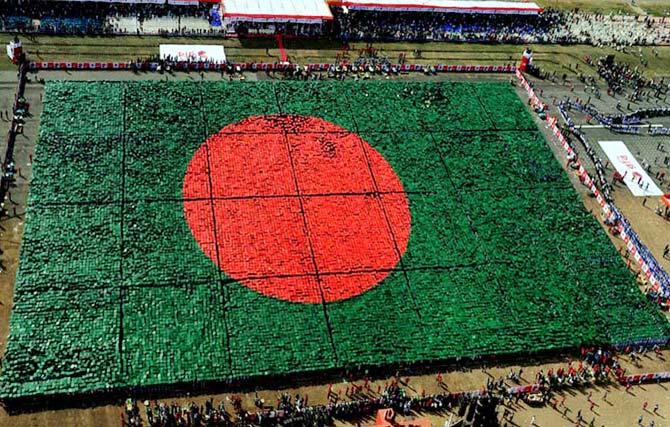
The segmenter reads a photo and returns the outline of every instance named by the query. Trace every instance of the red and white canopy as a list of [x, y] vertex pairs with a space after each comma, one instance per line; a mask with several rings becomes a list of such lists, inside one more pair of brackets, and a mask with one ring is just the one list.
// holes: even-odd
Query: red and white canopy
[[345, 6], [353, 10], [405, 11], [414, 12], [443, 12], [466, 13], [485, 13], [530, 14], [537, 14], [544, 10], [535, 3], [529, 2], [497, 1], [479, 0], [481, 1], [469, 0], [329, 0], [330, 6]]
[[333, 16], [328, 5], [325, 0], [223, 0], [223, 15], [225, 20], [232, 21], [247, 21], [280, 22], [317, 23], [327, 20], [332, 20]]

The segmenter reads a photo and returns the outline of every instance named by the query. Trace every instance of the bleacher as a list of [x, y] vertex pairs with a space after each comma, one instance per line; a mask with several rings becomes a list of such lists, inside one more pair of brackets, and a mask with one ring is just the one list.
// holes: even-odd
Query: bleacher
[[20, 30], [32, 27], [32, 21], [28, 16], [24, 16], [8, 15], [10, 16], [0, 17], [0, 23], [2, 24], [2, 28], [9, 31], [14, 30]]
[[137, 33], [146, 34], [177, 33], [177, 32], [200, 33], [206, 33], [213, 29], [208, 20], [196, 17], [183, 17], [179, 18], [175, 16], [154, 17], [141, 21], [136, 17], [129, 17], [111, 17], [107, 19], [107, 24], [116, 33], [124, 33], [133, 34]]
[[[615, 47], [621, 49], [634, 45], [670, 44], [670, 24], [649, 18], [612, 16], [593, 13], [569, 12], [535, 9], [531, 12], [505, 13], [493, 10], [479, 11], [465, 11], [460, 7], [412, 8], [411, 4], [402, 8], [390, 3], [406, 3], [406, 0], [384, 0], [380, 6], [370, 6], [365, 2], [352, 1], [330, 1], [330, 7], [318, 1], [319, 7], [289, 1], [227, 0], [225, 11], [213, 3], [199, 3], [191, 5], [114, 3], [34, 0], [23, 0], [20, 4], [0, 5], [0, 29], [7, 31], [27, 31], [74, 34], [82, 33], [216, 35], [228, 32], [240, 35], [282, 33], [301, 36], [331, 36], [344, 40], [368, 40], [439, 41], [505, 43], [573, 43]], [[436, 4], [462, 4], [457, 1], [431, 0]], [[512, 3], [527, 6], [533, 3]]]
[[47, 16], [34, 22], [40, 32], [76, 34], [93, 33], [98, 33], [102, 31], [104, 27], [104, 21], [91, 17], [86, 17], [82, 18], [76, 17], [67, 17]]

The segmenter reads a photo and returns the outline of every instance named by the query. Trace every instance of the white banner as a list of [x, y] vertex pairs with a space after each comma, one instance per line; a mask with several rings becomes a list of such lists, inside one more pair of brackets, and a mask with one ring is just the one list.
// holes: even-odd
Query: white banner
[[165, 59], [168, 55], [172, 60], [181, 61], [202, 62], [206, 61], [213, 62], [224, 62], [226, 59], [224, 47], [220, 45], [179, 45], [167, 44], [169, 45], [160, 44], [160, 58]]
[[661, 196], [663, 193], [648, 175], [622, 141], [599, 141], [599, 144], [610, 160], [611, 163], [619, 173], [624, 177], [624, 181], [634, 196], [642, 197], [653, 196]]

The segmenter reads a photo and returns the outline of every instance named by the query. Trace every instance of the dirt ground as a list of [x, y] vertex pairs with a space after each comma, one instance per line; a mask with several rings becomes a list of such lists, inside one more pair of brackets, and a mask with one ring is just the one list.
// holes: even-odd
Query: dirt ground
[[[595, 418], [595, 426], [635, 426], [639, 416], [643, 414], [645, 427], [653, 419], [656, 426], [670, 426], [670, 384], [634, 386], [631, 395], [616, 385], [585, 390], [566, 390], [567, 417], [550, 407], [532, 408], [522, 403], [515, 405], [515, 425], [529, 425], [531, 417], [535, 415], [535, 425], [546, 427], [575, 425], [576, 412], [581, 410], [587, 422]], [[30, 167], [29, 156], [35, 146], [39, 125], [40, 102], [43, 86], [37, 83], [30, 83], [26, 93], [34, 116], [25, 127], [25, 136], [19, 136], [15, 152], [16, 162], [22, 173], [5, 204], [12, 217], [0, 222], [0, 248], [3, 252], [3, 270], [0, 274], [0, 355], [4, 352], [22, 229]], [[36, 412], [10, 415], [0, 408], [0, 426], [103, 426], [120, 424], [124, 403], [120, 401], [106, 406], [96, 406], [85, 398], [78, 403], [87, 408]], [[658, 258], [662, 258], [662, 247], [670, 237], [667, 224], [656, 224], [654, 212], [640, 207], [641, 202], [618, 191], [617, 203], [632, 223], [637, 232]], [[518, 371], [520, 365], [483, 368], [479, 366], [472, 369], [453, 369], [442, 372], [447, 391], [476, 390], [482, 388], [488, 378], [498, 378], [507, 374], [511, 369]], [[155, 74], [138, 74], [110, 72], [42, 72], [37, 76], [48, 79], [130, 79], [165, 78]], [[626, 356], [620, 358], [628, 373], [637, 373], [670, 370], [670, 352], [666, 351], [661, 358], [651, 354], [637, 364], [632, 364]], [[538, 371], [567, 365], [568, 358], [576, 355], [556, 354], [553, 361], [540, 363], [530, 359], [523, 362], [523, 383], [530, 383]], [[429, 375], [410, 376], [406, 389], [410, 394], [432, 393], [440, 391], [434, 372]], [[0, 72], [0, 111], [8, 110], [15, 90], [15, 72]], [[286, 389], [292, 394], [308, 395], [310, 404], [326, 403], [326, 384]], [[162, 400], [168, 402], [175, 401], [182, 403], [193, 401], [202, 403], [211, 397], [215, 402], [226, 401], [226, 408], [231, 410], [228, 393], [195, 397], [179, 395]], [[598, 217], [598, 208], [583, 186], [573, 177], [575, 188], [583, 197], [586, 207]], [[258, 390], [259, 395], [270, 405], [274, 405], [282, 390]], [[456, 79], [498, 78], [507, 81], [510, 76], [486, 76], [449, 75], [439, 78]], [[253, 408], [254, 390], [241, 394], [246, 408]], [[550, 146], [563, 165], [564, 156], [554, 140], [548, 139]], [[348, 384], [343, 380], [333, 384], [333, 392], [343, 394]], [[371, 383], [371, 394], [376, 393], [377, 387], [384, 385], [390, 378], [381, 378]], [[449, 414], [431, 417], [434, 426], [443, 426]], [[590, 412], [587, 397], [590, 390], [597, 405], [594, 412]], [[266, 79], [264, 74], [251, 74], [246, 76], [247, 80]], [[180, 74], [173, 78], [196, 79], [200, 76]], [[548, 136], [546, 123], [538, 121], [541, 130]], [[649, 412], [657, 402], [660, 408], [657, 415]], [[207, 74], [205, 79], [220, 79], [219, 74]], [[151, 399], [156, 396], [133, 396], [139, 400]], [[566, 92], [565, 88], [557, 87], [546, 91]], [[649, 402], [649, 411], [643, 411], [642, 406], [645, 401]], [[614, 244], [618, 247], [624, 243], [613, 237]], [[607, 390], [608, 398], [604, 400], [603, 395]], [[7, 126], [6, 120], [0, 126]], [[459, 418], [454, 414], [454, 422]]]
[[[41, 109], [40, 95], [42, 87], [30, 87], [26, 92], [26, 97], [31, 106], [32, 117], [30, 125], [25, 126], [23, 135], [18, 136], [14, 152], [17, 166], [22, 171], [10, 191], [10, 196], [4, 202], [4, 207], [11, 215], [0, 220], [0, 249], [2, 253], [2, 258], [0, 276], [0, 354], [4, 354], [8, 329], [8, 321], [12, 303], [13, 293], [13, 285], [18, 263], [19, 249], [24, 221], [24, 215], [27, 203], [28, 183], [31, 171], [29, 156], [33, 149], [38, 133], [38, 120]], [[0, 123], [4, 136], [8, 129], [9, 123], [6, 118], [11, 108], [16, 90], [16, 80], [4, 80], [0, 81], [0, 111], [5, 118]], [[3, 157], [6, 148], [3, 137]]]
[[[661, 203], [660, 197], [648, 197], [643, 207], [644, 197], [635, 197], [624, 184], [619, 184], [614, 187], [613, 195], [616, 205], [628, 220], [645, 245], [649, 248], [666, 272], [670, 272], [668, 260], [663, 258], [663, 248], [670, 243], [670, 223], [654, 213], [655, 207]], [[586, 129], [584, 131], [590, 144], [604, 162], [609, 160], [598, 144], [598, 140], [623, 140], [640, 163], [644, 157], [653, 165], [650, 176], [662, 190], [668, 192], [668, 183], [661, 185], [659, 181], [654, 179], [656, 172], [665, 171], [667, 176], [670, 172], [668, 166], [663, 165], [661, 160], [670, 150], [670, 139], [666, 136], [650, 137], [616, 134], [603, 129]], [[541, 90], [543, 94], [542, 99], [550, 105], [554, 97], [560, 100], [568, 96], [573, 100], [578, 97], [583, 100], [589, 99], [595, 108], [608, 114], [617, 114], [631, 112], [636, 109], [669, 104], [661, 100], [651, 100], [638, 103], [631, 103], [628, 111], [628, 102], [621, 97], [613, 98], [607, 95], [604, 84], [600, 82], [600, 89], [603, 94], [601, 99], [596, 99], [590, 90], [588, 93], [583, 85], [573, 78], [565, 84], [532, 79], [538, 92]], [[577, 153], [592, 177], [595, 176], [595, 169], [579, 143], [577, 143]], [[578, 185], [582, 191], [587, 206], [600, 216], [600, 209], [593, 198], [588, 197], [588, 191], [584, 186]], [[575, 112], [570, 112], [571, 117], [577, 125], [586, 124], [585, 117]], [[650, 120], [654, 124], [662, 124], [668, 127], [668, 118]], [[607, 170], [607, 176], [611, 183], [615, 171], [611, 164]], [[595, 75], [595, 70], [582, 65], [582, 71], [587, 75]], [[614, 238], [614, 244], [619, 248], [625, 245], [622, 239]], [[622, 111], [617, 111], [615, 106], [618, 99], [622, 99]], [[558, 117], [558, 110], [552, 106], [549, 113]], [[561, 163], [565, 162], [565, 155], [561, 155]], [[549, 143], [557, 144], [553, 137]], [[574, 84], [574, 90], [567, 89]], [[546, 128], [546, 123], [540, 126]]]
[[[550, 406], [542, 407], [531, 407], [521, 401], [509, 408], [515, 412], [514, 421], [517, 426], [529, 425], [531, 417], [535, 416], [537, 425], [545, 427], [574, 426], [578, 410], [587, 422], [595, 419], [594, 425], [612, 427], [635, 426], [639, 416], [644, 415], [645, 427], [652, 418], [658, 427], [670, 426], [670, 399], [669, 384], [635, 385], [629, 394], [619, 385], [567, 390], [554, 396], [560, 401], [565, 396], [565, 406], [555, 410]], [[0, 426], [109, 426], [119, 425], [123, 407], [123, 401], [116, 404], [83, 409], [71, 409], [39, 412], [10, 416], [0, 411]], [[409, 395], [419, 395], [424, 391], [430, 393], [481, 389], [488, 378], [498, 378], [505, 375], [511, 370], [518, 372], [520, 365], [514, 366], [479, 368], [468, 370], [443, 371], [443, 381], [446, 387], [442, 388], [436, 381], [437, 372], [430, 375], [410, 376], [410, 381], [404, 387]], [[290, 388], [282, 390], [259, 390], [258, 394], [264, 400], [266, 405], [275, 405], [277, 399], [284, 391], [294, 395], [308, 396], [310, 404], [326, 404], [327, 384]], [[645, 358], [639, 365], [632, 365], [625, 357], [620, 360], [630, 373], [667, 370], [670, 352], [666, 352], [661, 359], [654, 355]], [[522, 384], [529, 384], [540, 370], [556, 369], [561, 366], [566, 367], [568, 355], [558, 355], [553, 363], [534, 364], [532, 360], [523, 366]], [[232, 406], [228, 400], [233, 394], [222, 393], [208, 396], [176, 396], [160, 400], [167, 403], [188, 404], [192, 401], [201, 404], [211, 398], [217, 406], [223, 400], [228, 411], [232, 413]], [[413, 414], [413, 416], [430, 418], [433, 426], [443, 426], [451, 413], [442, 413], [438, 415], [424, 414]], [[240, 393], [245, 408], [252, 410], [255, 392]], [[344, 396], [346, 388], [351, 384], [343, 380], [333, 384], [333, 392]], [[370, 383], [370, 394], [374, 395], [390, 379], [380, 379]], [[153, 396], [137, 396], [142, 414], [144, 410], [143, 400]], [[589, 410], [588, 393], [597, 404], [593, 411]], [[372, 420], [361, 420], [362, 425], [373, 425]], [[651, 413], [655, 404], [660, 406], [657, 414]], [[644, 411], [642, 406], [645, 401], [649, 402], [648, 411]], [[336, 422], [336, 426], [350, 426], [354, 424]], [[453, 422], [460, 418], [453, 412]], [[363, 381], [359, 379], [353, 383], [362, 385]], [[568, 416], [562, 416], [566, 407]]]
[[[167, 38], [155, 36], [80, 37], [76, 36], [41, 36], [21, 37], [26, 54], [32, 59], [40, 61], [53, 61], [74, 62], [79, 61], [102, 62], [114, 61], [125, 62], [139, 57], [144, 58], [158, 55], [160, 44], [173, 43], [216, 45], [224, 46], [227, 57], [238, 62], [274, 62], [279, 60], [280, 53], [276, 39]], [[372, 45], [378, 50], [378, 55], [396, 61], [401, 53], [406, 54], [408, 61], [423, 64], [455, 64], [496, 65], [513, 64], [518, 61], [525, 46], [513, 45], [448, 43], [439, 42], [377, 42]], [[528, 45], [534, 52], [535, 63], [547, 71], [562, 74], [575, 75], [574, 68], [569, 68], [588, 54], [594, 58], [608, 54], [615, 54], [618, 61], [639, 64], [640, 50], [631, 47], [622, 52], [608, 47], [598, 47], [586, 45]], [[287, 39], [284, 43], [286, 53], [291, 60], [300, 63], [332, 63], [344, 49], [341, 41], [321, 40]], [[642, 47], [641, 52], [647, 63], [645, 70], [653, 74], [667, 74], [670, 67], [670, 46]], [[364, 42], [351, 43], [351, 50], [347, 59], [351, 61], [356, 60], [358, 50], [365, 47]], [[14, 66], [8, 61], [0, 61], [0, 71], [12, 70]], [[0, 34], [0, 43], [5, 44], [12, 38], [12, 34]], [[414, 57], [413, 52], [417, 49], [421, 50], [421, 57]]]

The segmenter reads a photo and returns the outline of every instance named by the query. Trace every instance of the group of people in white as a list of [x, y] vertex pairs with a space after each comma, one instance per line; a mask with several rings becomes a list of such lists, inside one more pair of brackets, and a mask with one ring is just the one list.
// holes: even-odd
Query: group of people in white
[[597, 46], [608, 46], [620, 49], [635, 45], [657, 45], [670, 43], [670, 19], [645, 17], [608, 15], [580, 12], [564, 13], [565, 27], [553, 27], [553, 32], [557, 38], [568, 38], [572, 43], [589, 44]]

